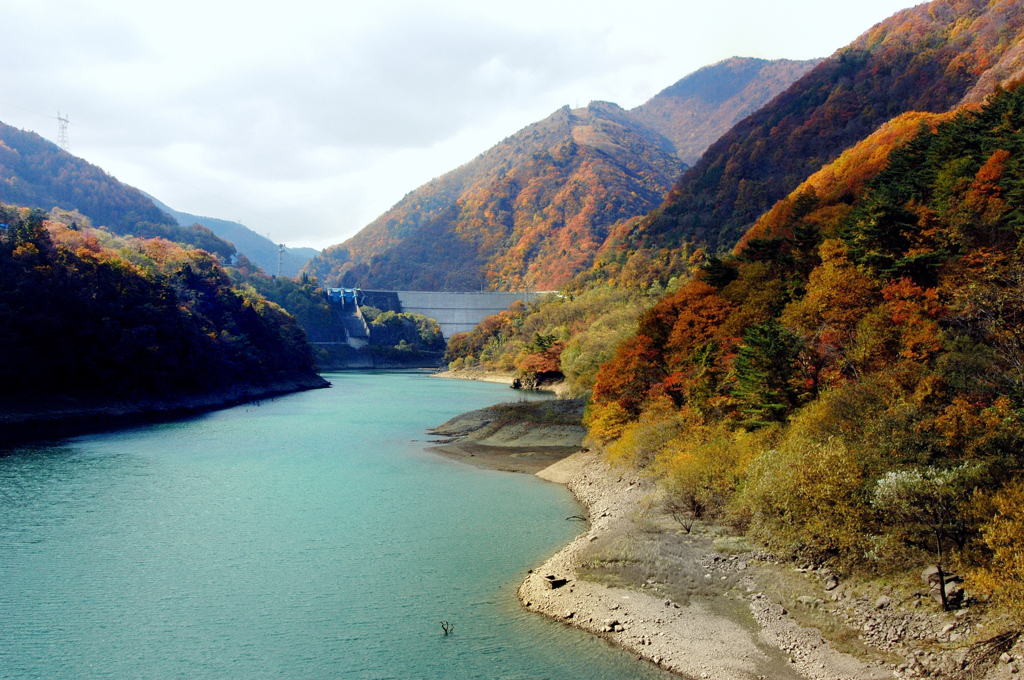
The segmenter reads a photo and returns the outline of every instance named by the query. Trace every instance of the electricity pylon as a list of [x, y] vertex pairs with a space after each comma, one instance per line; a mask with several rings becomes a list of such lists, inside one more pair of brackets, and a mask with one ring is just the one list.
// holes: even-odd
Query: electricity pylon
[[66, 152], [70, 151], [68, 132], [67, 128], [70, 123], [69, 119], [66, 116], [62, 117], [59, 112], [57, 118], [59, 127], [58, 136], [58, 146]]

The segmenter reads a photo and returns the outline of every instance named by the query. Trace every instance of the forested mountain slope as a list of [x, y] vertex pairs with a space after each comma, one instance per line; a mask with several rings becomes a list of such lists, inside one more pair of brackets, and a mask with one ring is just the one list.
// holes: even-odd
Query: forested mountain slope
[[346, 242], [325, 249], [322, 257], [313, 261], [307, 270], [319, 276], [321, 280], [337, 278], [342, 273], [341, 266], [348, 262], [359, 262], [369, 259], [370, 255], [383, 253], [449, 208], [464, 194], [493, 182], [499, 175], [527, 162], [537, 153], [541, 153], [565, 140], [565, 124], [569, 109], [565, 107], [543, 120], [529, 126], [504, 140], [473, 160], [409, 193], [393, 207]]
[[73, 403], [92, 405], [115, 399], [130, 402], [211, 394], [240, 386], [296, 381], [325, 385], [316, 375], [312, 355], [302, 330], [289, 315], [248, 288], [235, 289], [218, 261], [203, 250], [188, 250], [163, 239], [119, 238], [104, 230], [69, 226], [48, 220], [42, 211], [0, 205], [0, 345], [5, 359], [0, 367], [4, 413], [14, 412], [30, 403], [49, 409]]
[[[836, 646], [857, 637], [862, 653], [889, 657], [897, 676], [1003, 677], [1013, 669], [997, 659], [1024, 631], [1024, 455], [1024, 86], [1012, 83], [991, 93], [984, 106], [969, 104], [947, 113], [907, 112], [888, 121], [811, 176], [755, 223], [732, 253], [719, 259], [688, 246], [676, 250], [691, 272], [671, 268], [647, 287], [635, 275], [595, 278], [484, 320], [472, 333], [453, 337], [447, 350], [451, 368], [515, 370], [523, 381], [565, 379], [575, 394], [590, 395], [586, 420], [592, 443], [610, 464], [658, 481], [657, 503], [679, 523], [665, 534], [716, 525], [798, 567], [840, 586], [828, 607], [802, 596], [816, 581], [775, 590], [802, 624], [817, 627]], [[603, 546], [588, 556], [587, 577], [628, 584], [639, 591], [665, 581], [661, 564], [643, 564], [632, 548], [612, 551]], [[938, 633], [941, 619], [947, 632], [970, 620], [954, 637]], [[930, 655], [926, 670], [916, 659]], [[859, 594], [841, 593], [853, 583]]]
[[[503, 289], [555, 289], [592, 264], [593, 257], [616, 223], [642, 215], [658, 204], [682, 166], [659, 135], [636, 123], [620, 107], [596, 101], [584, 109], [562, 109], [545, 121], [545, 141], [558, 129], [558, 142], [540, 151], [517, 155], [517, 162], [501, 169], [492, 181], [464, 193], [455, 204], [426, 223], [399, 244], [350, 271], [364, 285], [384, 288], [473, 290], [488, 287]], [[532, 138], [522, 143], [528, 149]]]
[[[960, 608], [956, 618], [978, 617], [963, 645], [945, 647], [950, 669], [965, 670], [964, 656], [998, 639], [1016, 640], [1024, 626], [1024, 456], [1024, 87], [1020, 82], [1020, 2], [937, 2], [900, 13], [819, 66], [766, 108], [743, 121], [684, 176], [670, 200], [624, 240], [609, 244], [594, 270], [576, 279], [565, 293], [485, 319], [472, 333], [452, 338], [448, 355], [453, 368], [484, 366], [518, 371], [523, 378], [566, 378], [577, 394], [590, 395], [587, 418], [590, 438], [608, 459], [658, 480], [666, 507], [685, 532], [699, 521], [715, 522], [832, 577], [887, 593], [884, 604], [902, 623], [908, 608]], [[911, 660], [937, 638], [890, 627], [884, 636], [860, 635], [867, 646], [908, 656], [906, 677], [918, 674]], [[751, 206], [748, 231], [728, 193], [742, 195], [761, 180], [776, 182], [780, 197], [765, 213]], [[864, 632], [835, 618], [821, 627], [835, 641]], [[589, 576], [620, 578], [625, 572], [604, 554]], [[774, 164], [793, 176], [743, 175]], [[718, 258], [688, 238], [731, 249]], [[705, 232], [686, 231], [684, 218], [704, 220]], [[921, 587], [921, 569], [927, 564], [937, 576]], [[654, 570], [627, 577], [646, 585]], [[835, 144], [830, 163], [815, 156]]]
[[98, 167], [68, 153], [36, 134], [0, 123], [0, 202], [50, 211], [54, 207], [69, 211], [76, 210], [90, 219], [94, 225], [105, 227], [115, 234], [165, 238], [179, 243], [202, 248], [223, 258], [230, 257], [235, 251], [233, 245], [204, 227], [181, 226], [172, 216], [160, 210], [138, 189], [124, 184]]
[[667, 88], [642, 105], [631, 110], [632, 115], [671, 141], [679, 158], [688, 165], [695, 163], [704, 151], [726, 131], [748, 115], [765, 105], [823, 60], [797, 61], [784, 59], [774, 60], [734, 57], [700, 69]]
[[733, 59], [706, 68], [674, 85], [631, 113], [612, 104], [596, 102], [581, 110], [565, 108], [509, 137], [469, 163], [417, 189], [344, 244], [328, 248], [305, 269], [327, 283], [460, 289], [534, 287], [557, 287], [589, 265], [615, 223], [643, 215], [661, 202], [657, 197], [685, 166], [678, 161], [679, 154], [694, 156], [747, 110], [760, 106], [813, 64], [804, 62]]
[[[986, 105], [944, 114], [908, 113], [894, 119], [814, 175], [758, 222], [733, 256], [708, 260], [696, 277], [640, 316], [638, 330], [598, 372], [589, 417], [591, 436], [609, 443], [610, 455], [654, 471], [678, 503], [696, 516], [722, 516], [779, 551], [791, 550], [847, 573], [856, 568], [888, 570], [945, 558], [971, 574], [970, 588], [1019, 613], [1024, 599], [1024, 570], [1019, 559], [1021, 514], [1006, 509], [1024, 496], [1020, 443], [1024, 438], [1024, 282], [1021, 275], [1024, 238], [1024, 87], [992, 94]], [[926, 515], [923, 509], [942, 502], [941, 515]]]
[[632, 246], [671, 246], [687, 239], [706, 244], [712, 248], [731, 247], [756, 219], [816, 170], [896, 115], [909, 110], [940, 112], [953, 108], [966, 96], [984, 96], [975, 86], [1013, 76], [1024, 22], [1024, 4], [1019, 0], [938, 0], [900, 12], [877, 25], [805, 75], [771, 103], [739, 123], [708, 149], [701, 159], [681, 177], [662, 208], [638, 226], [627, 242]]
[[[240, 223], [216, 218], [200, 216], [175, 210], [153, 197], [142, 192], [160, 209], [175, 218], [179, 225], [186, 227], [198, 224], [209, 229], [220, 238], [233, 244], [238, 252], [247, 256], [249, 260], [261, 268], [268, 274], [273, 276], [278, 274], [279, 254], [279, 246], [266, 236], [257, 233]], [[304, 265], [320, 252], [312, 248], [286, 248], [282, 258], [280, 275], [290, 277], [296, 276]]]

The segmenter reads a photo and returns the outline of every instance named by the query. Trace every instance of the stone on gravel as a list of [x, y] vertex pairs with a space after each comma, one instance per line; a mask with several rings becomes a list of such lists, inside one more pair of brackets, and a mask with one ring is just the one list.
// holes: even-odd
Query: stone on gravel
[[569, 581], [565, 578], [560, 578], [553, 575], [545, 575], [544, 580], [547, 584], [549, 588], [554, 589], [560, 588], [565, 585]]

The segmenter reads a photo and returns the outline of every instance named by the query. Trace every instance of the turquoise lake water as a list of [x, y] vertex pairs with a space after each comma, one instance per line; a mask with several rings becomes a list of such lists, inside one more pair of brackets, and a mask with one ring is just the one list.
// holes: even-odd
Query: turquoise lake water
[[[595, 679], [668, 678], [665, 674], [586, 634], [523, 611], [514, 596], [522, 577], [581, 531], [581, 524], [565, 520], [581, 511], [566, 489], [525, 475], [477, 469], [427, 452], [424, 430], [462, 412], [512, 398], [506, 387], [482, 383], [442, 380], [415, 373], [328, 374], [335, 387], [213, 413], [198, 418], [22, 449], [0, 458], [0, 678], [148, 678], [161, 679], [422, 678]], [[454, 621], [454, 635], [445, 638], [438, 621]]]

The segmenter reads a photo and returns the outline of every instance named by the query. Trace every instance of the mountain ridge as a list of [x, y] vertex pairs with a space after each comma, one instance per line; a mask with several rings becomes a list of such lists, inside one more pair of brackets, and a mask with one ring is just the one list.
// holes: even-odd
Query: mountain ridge
[[[679, 153], [692, 155], [714, 131], [723, 132], [736, 116], [776, 95], [789, 82], [818, 62], [732, 58], [685, 77], [631, 112], [612, 103], [595, 101], [580, 109], [562, 108], [510, 136], [467, 163], [413, 191], [349, 240], [326, 249], [303, 270], [328, 283], [477, 289], [483, 287], [507, 289], [522, 286], [558, 287], [590, 265], [609, 234], [623, 231], [628, 220], [640, 217], [661, 203], [661, 198], [686, 166]], [[554, 167], [572, 157], [579, 163], [586, 148], [593, 152], [585, 171], [599, 173], [584, 180]], [[694, 131], [686, 120], [710, 108], [709, 100], [723, 105], [719, 116]], [[550, 180], [563, 189], [577, 182], [574, 197], [544, 184], [537, 160], [546, 156], [552, 162]], [[522, 190], [547, 197], [541, 205], [532, 197], [515, 202]], [[526, 224], [525, 203], [531, 201], [535, 216], [537, 224]], [[607, 215], [598, 216], [597, 196], [606, 198]], [[627, 146], [645, 156], [643, 161], [627, 158]], [[441, 259], [434, 256], [440, 242], [450, 251]], [[558, 148], [570, 141], [577, 146], [568, 154]], [[726, 92], [714, 77], [718, 73], [732, 90]], [[588, 197], [577, 192], [584, 185], [594, 194]], [[702, 83], [681, 92], [693, 78]], [[718, 88], [700, 99], [701, 89]], [[430, 273], [431, 261], [442, 271]], [[485, 233], [472, 234], [474, 228], [483, 228]]]
[[738, 123], [709, 148], [698, 162], [681, 177], [661, 208], [639, 224], [626, 241], [629, 248], [670, 246], [689, 239], [715, 249], [731, 247], [754, 221], [807, 177], [888, 120], [909, 110], [941, 112], [951, 109], [968, 96], [983, 97], [982, 76], [1008, 54], [1019, 57], [991, 74], [989, 86], [1014, 74], [1020, 57], [1009, 48], [1019, 45], [1024, 27], [1024, 9], [1019, 1], [939, 0], [901, 11], [879, 23], [808, 72], [766, 106]]
[[205, 227], [194, 228], [190, 225], [179, 225], [174, 217], [158, 208], [141, 190], [121, 182], [101, 168], [71, 154], [33, 132], [0, 123], [0, 202], [51, 211], [55, 208], [70, 212], [77, 211], [96, 225], [106, 227], [111, 233], [151, 238], [159, 237], [207, 250], [226, 260], [235, 254], [234, 246]]
[[643, 104], [630, 110], [630, 113], [671, 141], [680, 159], [689, 166], [697, 161], [704, 150], [726, 131], [745, 117], [767, 103], [800, 77], [823, 60], [817, 59], [799, 61], [784, 59], [771, 60], [752, 58], [733, 57], [699, 69], [670, 86]]
[[[314, 259], [307, 268], [322, 280], [389, 288], [476, 290], [484, 287], [506, 289], [518, 287], [549, 288], [561, 286], [592, 261], [593, 255], [616, 223], [641, 215], [657, 205], [683, 166], [664, 137], [632, 118], [624, 109], [608, 102], [595, 102], [575, 111], [565, 107], [507, 139], [474, 161], [487, 169], [453, 202], [434, 212], [405, 238], [359, 262], [339, 246]], [[335, 267], [325, 272], [320, 263], [334, 259]]]
[[124, 233], [138, 222], [146, 221], [156, 224], [177, 225], [172, 217], [163, 213], [137, 189], [121, 182], [98, 167], [63, 150], [34, 132], [21, 130], [0, 122], [0, 200], [8, 204], [29, 206], [49, 210], [55, 206], [68, 210], [77, 209], [94, 221], [120, 233]]
[[292, 277], [297, 275], [303, 266], [320, 251], [312, 248], [294, 248], [286, 247], [281, 263], [281, 271], [278, 273], [278, 260], [279, 246], [270, 239], [237, 222], [176, 211], [145, 191], [141, 192], [160, 209], [172, 216], [183, 227], [199, 224], [213, 231], [217, 236], [233, 243], [238, 251], [268, 274]]

